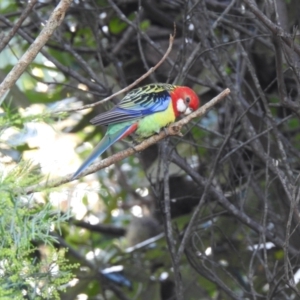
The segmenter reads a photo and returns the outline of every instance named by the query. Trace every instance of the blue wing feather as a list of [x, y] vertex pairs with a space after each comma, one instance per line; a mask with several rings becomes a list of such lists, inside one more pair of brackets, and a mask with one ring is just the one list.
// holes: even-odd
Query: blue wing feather
[[99, 115], [92, 119], [91, 123], [95, 125], [106, 125], [124, 122], [139, 119], [145, 116], [158, 112], [163, 111], [167, 109], [171, 99], [170, 91], [176, 87], [172, 85], [148, 85], [148, 86], [141, 88], [136, 89], [127, 94], [121, 101], [119, 104], [109, 111]]

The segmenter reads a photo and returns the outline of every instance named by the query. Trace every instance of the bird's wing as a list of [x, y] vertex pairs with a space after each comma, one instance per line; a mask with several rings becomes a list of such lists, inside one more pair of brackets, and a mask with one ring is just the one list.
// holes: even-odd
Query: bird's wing
[[99, 115], [95, 117], [90, 122], [95, 125], [106, 125], [129, 121], [136, 120], [148, 115], [158, 112], [163, 111], [167, 109], [171, 100], [170, 91], [176, 87], [172, 85], [164, 85], [154, 84], [133, 90], [124, 97], [119, 104], [109, 111]]

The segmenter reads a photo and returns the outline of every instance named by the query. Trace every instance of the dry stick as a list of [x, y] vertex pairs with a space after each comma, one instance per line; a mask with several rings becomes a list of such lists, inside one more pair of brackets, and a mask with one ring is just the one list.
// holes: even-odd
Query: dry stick
[[65, 13], [72, 1], [73, 0], [61, 0], [57, 6], [54, 10], [46, 24], [39, 35], [23, 55], [18, 62], [5, 78], [0, 85], [0, 98], [2, 98], [8, 90], [12, 87], [22, 74], [28, 66], [34, 59], [53, 33], [56, 28], [60, 25], [64, 18]]
[[213, 24], [212, 27], [212, 29], [216, 29], [216, 26], [217, 28], [219, 22], [223, 19], [225, 19], [224, 17], [226, 16], [234, 5], [236, 0], [231, 0], [231, 2], [218, 18], [216, 20]]
[[79, 108], [60, 111], [58, 112], [70, 112], [79, 111], [84, 109], [91, 108], [108, 101], [117, 96], [123, 93], [127, 92], [151, 74], [163, 63], [169, 54], [171, 52], [175, 36], [176, 31], [174, 27], [174, 31], [173, 36], [171, 33], [170, 35], [169, 42], [169, 46], [163, 57], [161, 59], [156, 65], [151, 68], [144, 74], [139, 78], [129, 85], [115, 93], [106, 98], [92, 104], [90, 104], [83, 106]]
[[38, 0], [31, 0], [33, 1], [29, 1], [27, 6], [22, 13], [19, 19], [10, 31], [0, 42], [0, 52], [3, 50], [16, 33], [19, 28], [27, 17], [33, 8], [37, 1]]
[[[124, 150], [94, 164], [81, 173], [81, 177], [82, 177], [100, 170], [109, 166], [137, 152], [143, 151], [150, 146], [157, 143], [161, 140], [168, 136], [177, 135], [181, 135], [180, 131], [182, 127], [190, 122], [194, 118], [202, 116], [207, 112], [230, 93], [230, 90], [227, 88], [207, 103], [194, 112], [177, 122], [172, 124], [167, 128], [156, 135], [152, 136], [141, 143], [137, 145], [133, 148], [132, 147]], [[72, 181], [73, 173], [62, 178], [27, 187], [17, 191], [17, 193], [28, 194], [40, 191], [46, 188], [51, 188], [56, 187], [68, 182]]]

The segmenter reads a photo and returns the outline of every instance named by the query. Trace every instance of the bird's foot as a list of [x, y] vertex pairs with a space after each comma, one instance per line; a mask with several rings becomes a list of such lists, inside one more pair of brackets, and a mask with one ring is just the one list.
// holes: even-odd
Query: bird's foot
[[135, 153], [139, 153], [138, 152], [135, 148], [135, 146], [139, 144], [139, 142], [133, 139], [131, 140], [133, 141], [128, 142], [130, 141], [127, 141], [123, 140], [124, 144], [125, 142], [126, 144], [129, 148], [133, 149]]
[[183, 134], [181, 132], [181, 126], [173, 125], [168, 126], [170, 127], [164, 127], [163, 130], [166, 136], [174, 135], [183, 136]]
[[169, 128], [169, 134], [173, 135], [177, 135], [181, 137], [184, 135], [181, 133], [181, 126], [175, 125], [171, 125]]

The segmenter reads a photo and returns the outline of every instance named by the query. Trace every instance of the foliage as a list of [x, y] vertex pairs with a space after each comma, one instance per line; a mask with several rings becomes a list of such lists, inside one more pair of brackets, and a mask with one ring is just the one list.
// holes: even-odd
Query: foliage
[[30, 167], [28, 163], [21, 163], [6, 173], [2, 173], [1, 178], [0, 196], [1, 200], [0, 206], [0, 229], [1, 235], [0, 258], [1, 263], [0, 270], [0, 295], [1, 299], [23, 299], [25, 295], [30, 299], [59, 299], [59, 291], [64, 290], [63, 285], [70, 281], [72, 274], [71, 269], [74, 269], [75, 265], [71, 265], [65, 257], [65, 249], [56, 249], [54, 246], [57, 240], [53, 234], [54, 229], [60, 231], [61, 223], [67, 220], [68, 215], [62, 215], [59, 211], [55, 211], [50, 203], [44, 205], [35, 203], [31, 196], [22, 195], [22, 191], [21, 187], [29, 185], [39, 180], [39, 175], [34, 176], [27, 171]]

